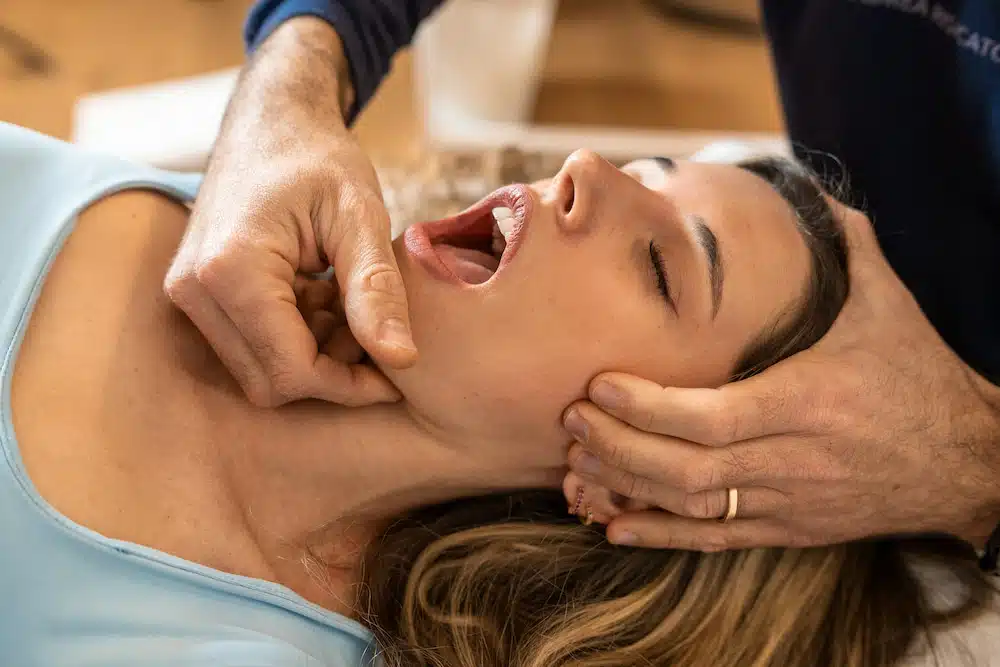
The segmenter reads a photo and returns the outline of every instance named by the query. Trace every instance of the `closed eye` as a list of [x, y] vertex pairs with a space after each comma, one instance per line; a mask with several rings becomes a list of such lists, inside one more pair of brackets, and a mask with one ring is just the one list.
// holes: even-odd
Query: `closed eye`
[[650, 241], [649, 246], [649, 254], [656, 279], [658, 292], [660, 292], [667, 304], [676, 314], [676, 306], [670, 293], [670, 286], [663, 256], [661, 252], [654, 241]]

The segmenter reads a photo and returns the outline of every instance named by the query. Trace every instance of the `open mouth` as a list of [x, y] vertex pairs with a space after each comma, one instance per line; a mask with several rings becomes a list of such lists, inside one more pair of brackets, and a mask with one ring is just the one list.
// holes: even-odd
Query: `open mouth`
[[529, 189], [523, 185], [513, 185], [500, 189], [458, 215], [438, 221], [414, 225], [407, 229], [404, 240], [408, 249], [433, 271], [442, 277], [468, 285], [481, 285], [491, 280], [507, 266], [515, 253], [532, 208], [533, 200]]

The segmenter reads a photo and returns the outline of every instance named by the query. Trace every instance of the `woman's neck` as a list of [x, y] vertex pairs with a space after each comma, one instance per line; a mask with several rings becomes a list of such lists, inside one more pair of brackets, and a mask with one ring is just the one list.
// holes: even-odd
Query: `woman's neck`
[[532, 463], [504, 454], [512, 449], [495, 442], [450, 441], [414, 416], [404, 403], [350, 409], [312, 401], [265, 412], [244, 405], [237, 410], [246, 412], [249, 422], [238, 439], [234, 438], [231, 420], [217, 434], [213, 448], [220, 453], [221, 467], [246, 523], [280, 582], [329, 607], [320, 592], [303, 592], [314, 584], [301, 565], [320, 554], [324, 569], [341, 572], [326, 588], [342, 589], [334, 596], [343, 598], [342, 584], [354, 584], [366, 544], [393, 518], [410, 509], [452, 499], [508, 489], [559, 487], [565, 471], [560, 458]]
[[[19, 351], [12, 386], [12, 411], [23, 461], [37, 491], [59, 512], [102, 535], [143, 545], [228, 572], [279, 581], [312, 600], [341, 611], [351, 611], [314, 587], [302, 564], [310, 550], [350, 569], [360, 560], [354, 541], [362, 546], [388, 517], [422, 504], [497, 488], [557, 484], [559, 474], [502, 459], [503, 448], [481, 439], [447, 440], [412, 417], [402, 404], [352, 410], [315, 402], [273, 410], [254, 409], [198, 330], [165, 296], [161, 285], [188, 221], [188, 209], [159, 195], [137, 190], [107, 198], [85, 210], [52, 266]], [[555, 467], [563, 458], [549, 446]]]

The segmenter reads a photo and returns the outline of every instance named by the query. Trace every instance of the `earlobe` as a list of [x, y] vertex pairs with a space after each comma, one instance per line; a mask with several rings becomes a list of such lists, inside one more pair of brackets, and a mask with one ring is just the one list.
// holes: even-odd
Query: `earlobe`
[[576, 516], [586, 525], [598, 524], [606, 525], [629, 508], [630, 500], [621, 501], [613, 497], [618, 495], [605, 488], [589, 483], [585, 483], [583, 479], [574, 473], [569, 471], [564, 479], [563, 488], [564, 495], [567, 501], [568, 513]]

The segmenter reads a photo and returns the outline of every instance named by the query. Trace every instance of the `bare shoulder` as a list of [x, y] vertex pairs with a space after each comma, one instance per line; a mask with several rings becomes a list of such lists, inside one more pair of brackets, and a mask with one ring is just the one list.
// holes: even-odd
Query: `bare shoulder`
[[[230, 533], [226, 494], [198, 435], [199, 417], [213, 408], [212, 385], [203, 379], [215, 377], [217, 361], [183, 315], [176, 311], [162, 293], [163, 276], [186, 228], [189, 210], [184, 204], [152, 191], [132, 190], [103, 199], [83, 212], [48, 274], [26, 330], [12, 379], [12, 404], [15, 433], [23, 461], [36, 489], [55, 509], [77, 523], [110, 537], [143, 544], [214, 567], [222, 564], [210, 546], [193, 548], [207, 531], [231, 548], [239, 539], [238, 530]], [[223, 372], [218, 376], [219, 392], [228, 392]]]

